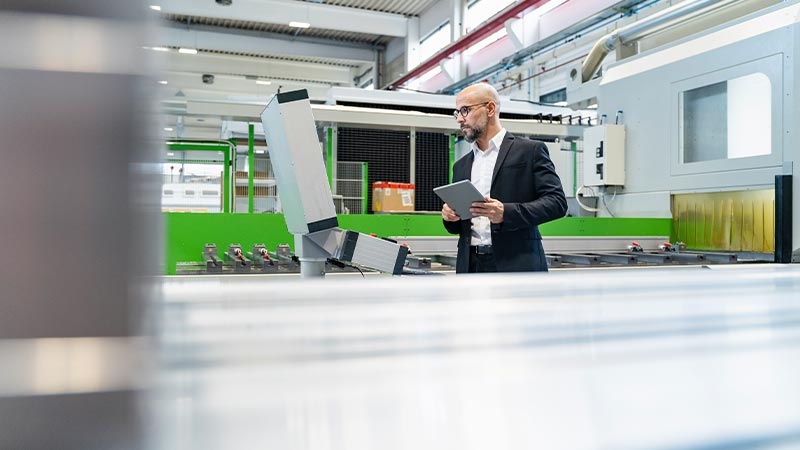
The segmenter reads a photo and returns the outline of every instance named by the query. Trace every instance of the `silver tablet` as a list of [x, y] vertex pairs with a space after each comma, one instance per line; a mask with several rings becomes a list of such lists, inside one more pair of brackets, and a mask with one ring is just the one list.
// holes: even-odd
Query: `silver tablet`
[[463, 219], [470, 219], [474, 217], [470, 210], [472, 202], [486, 202], [484, 197], [470, 180], [462, 180], [454, 183], [434, 188], [433, 191], [451, 208]]

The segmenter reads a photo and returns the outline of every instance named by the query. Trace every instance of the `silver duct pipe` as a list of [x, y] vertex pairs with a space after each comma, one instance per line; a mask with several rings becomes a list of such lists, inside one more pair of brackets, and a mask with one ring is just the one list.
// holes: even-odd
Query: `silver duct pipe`
[[624, 27], [618, 29], [606, 35], [596, 42], [584, 61], [581, 68], [582, 82], [588, 82], [594, 75], [607, 54], [615, 49], [620, 44], [626, 44], [663, 30], [672, 26], [678, 22], [688, 20], [710, 12], [741, 0], [688, 0]]

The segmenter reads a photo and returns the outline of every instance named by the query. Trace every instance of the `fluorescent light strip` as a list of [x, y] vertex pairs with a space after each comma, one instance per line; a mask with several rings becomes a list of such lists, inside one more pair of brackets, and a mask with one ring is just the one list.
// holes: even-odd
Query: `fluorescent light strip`
[[310, 27], [310, 23], [304, 22], [291, 21], [290, 23], [289, 21], [289, 26], [295, 28], [299, 28], [303, 29], [308, 28]]
[[161, 11], [161, 6], [157, 5], [151, 5], [148, 7], [152, 10], [157, 11]]
[[178, 52], [184, 54], [191, 54], [193, 55], [198, 53], [197, 49], [191, 48], [186, 48], [180, 47], [182, 48], [179, 48]]
[[256, 80], [255, 83], [261, 85], [271, 85], [272, 83], [271, 81], [263, 80]]

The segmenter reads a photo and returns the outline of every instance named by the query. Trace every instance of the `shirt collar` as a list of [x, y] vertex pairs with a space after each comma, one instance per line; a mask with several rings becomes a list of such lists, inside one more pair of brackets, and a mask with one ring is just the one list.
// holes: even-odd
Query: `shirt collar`
[[[504, 139], [506, 134], [506, 128], [501, 128], [499, 132], [490, 140], [489, 148], [487, 150], [488, 154], [494, 151], [499, 151], [501, 145]], [[483, 153], [477, 146], [476, 140], [471, 146], [473, 151], [474, 156], [476, 157]]]

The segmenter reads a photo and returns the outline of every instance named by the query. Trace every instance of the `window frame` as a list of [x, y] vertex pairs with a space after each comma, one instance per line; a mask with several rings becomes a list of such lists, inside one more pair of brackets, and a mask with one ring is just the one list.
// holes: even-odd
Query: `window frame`
[[[782, 161], [783, 138], [782, 134], [783, 108], [782, 94], [783, 90], [783, 52], [771, 55], [721, 69], [708, 72], [672, 83], [670, 87], [670, 113], [671, 160], [671, 175], [685, 175], [771, 167], [780, 165]], [[770, 154], [735, 158], [688, 162], [684, 162], [683, 133], [683, 94], [688, 91], [757, 73], [763, 74], [769, 79], [771, 100], [770, 104], [771, 116], [770, 136], [771, 150]]]

